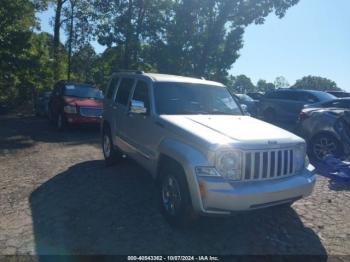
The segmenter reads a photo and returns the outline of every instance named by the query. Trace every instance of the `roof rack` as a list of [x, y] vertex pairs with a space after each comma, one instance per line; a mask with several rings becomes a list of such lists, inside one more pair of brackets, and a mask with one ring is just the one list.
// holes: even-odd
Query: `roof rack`
[[114, 72], [116, 73], [131, 73], [140, 74], [144, 74], [144, 71], [140, 70], [129, 70], [119, 69]]

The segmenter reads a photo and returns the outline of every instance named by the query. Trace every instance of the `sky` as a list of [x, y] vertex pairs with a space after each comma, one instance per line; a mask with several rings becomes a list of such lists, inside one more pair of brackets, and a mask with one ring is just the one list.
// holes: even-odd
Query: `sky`
[[[288, 9], [285, 17], [281, 19], [277, 18], [274, 14], [270, 14], [263, 25], [249, 25], [246, 29], [244, 37], [244, 46], [240, 51], [240, 56], [229, 71], [233, 75], [245, 74], [255, 83], [261, 78], [273, 83], [277, 76], [284, 76], [291, 85], [304, 76], [311, 75], [326, 77], [336, 82], [340, 88], [350, 91], [350, 0], [301, 0], [298, 4]], [[41, 22], [41, 31], [52, 33], [52, 27], [49, 22], [54, 12], [50, 10], [37, 15]], [[94, 41], [93, 45], [97, 53], [101, 53], [105, 48]], [[65, 40], [64, 35], [61, 40]]]

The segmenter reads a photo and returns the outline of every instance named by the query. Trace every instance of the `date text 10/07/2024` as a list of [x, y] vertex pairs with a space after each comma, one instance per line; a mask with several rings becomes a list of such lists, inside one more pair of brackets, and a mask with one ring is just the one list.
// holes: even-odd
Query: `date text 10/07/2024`
[[215, 256], [129, 256], [127, 257], [128, 261], [219, 261], [219, 258]]

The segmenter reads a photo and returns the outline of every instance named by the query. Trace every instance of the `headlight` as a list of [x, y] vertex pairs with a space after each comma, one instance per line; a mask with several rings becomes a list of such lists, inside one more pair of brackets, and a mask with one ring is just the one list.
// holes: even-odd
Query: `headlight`
[[236, 180], [240, 180], [241, 178], [241, 159], [242, 161], [241, 153], [236, 151], [223, 151], [225, 152], [221, 152], [217, 155], [216, 162], [216, 168], [220, 174], [224, 177], [228, 179]]
[[305, 144], [300, 144], [296, 146], [294, 152], [294, 158], [296, 169], [297, 173], [298, 172], [304, 169], [305, 167], [307, 155], [306, 157], [306, 148]]
[[76, 106], [69, 105], [65, 105], [67, 106], [64, 106], [64, 112], [70, 114], [75, 114], [77, 113], [77, 109]]

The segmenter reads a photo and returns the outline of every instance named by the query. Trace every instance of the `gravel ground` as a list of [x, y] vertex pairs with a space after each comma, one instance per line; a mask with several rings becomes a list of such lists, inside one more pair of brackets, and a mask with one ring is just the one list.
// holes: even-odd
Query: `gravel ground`
[[350, 255], [350, 186], [319, 176], [313, 195], [296, 203], [289, 209], [271, 209], [240, 214], [233, 217], [223, 218], [204, 218], [186, 230], [173, 229], [164, 221], [155, 204], [154, 193], [154, 185], [147, 172], [131, 161], [126, 160], [113, 167], [105, 168], [99, 144], [99, 132], [97, 128], [72, 129], [60, 134], [49, 126], [46, 120], [33, 117], [0, 117], [0, 254], [148, 254], [213, 254], [217, 255], [232, 254], [289, 254]]

